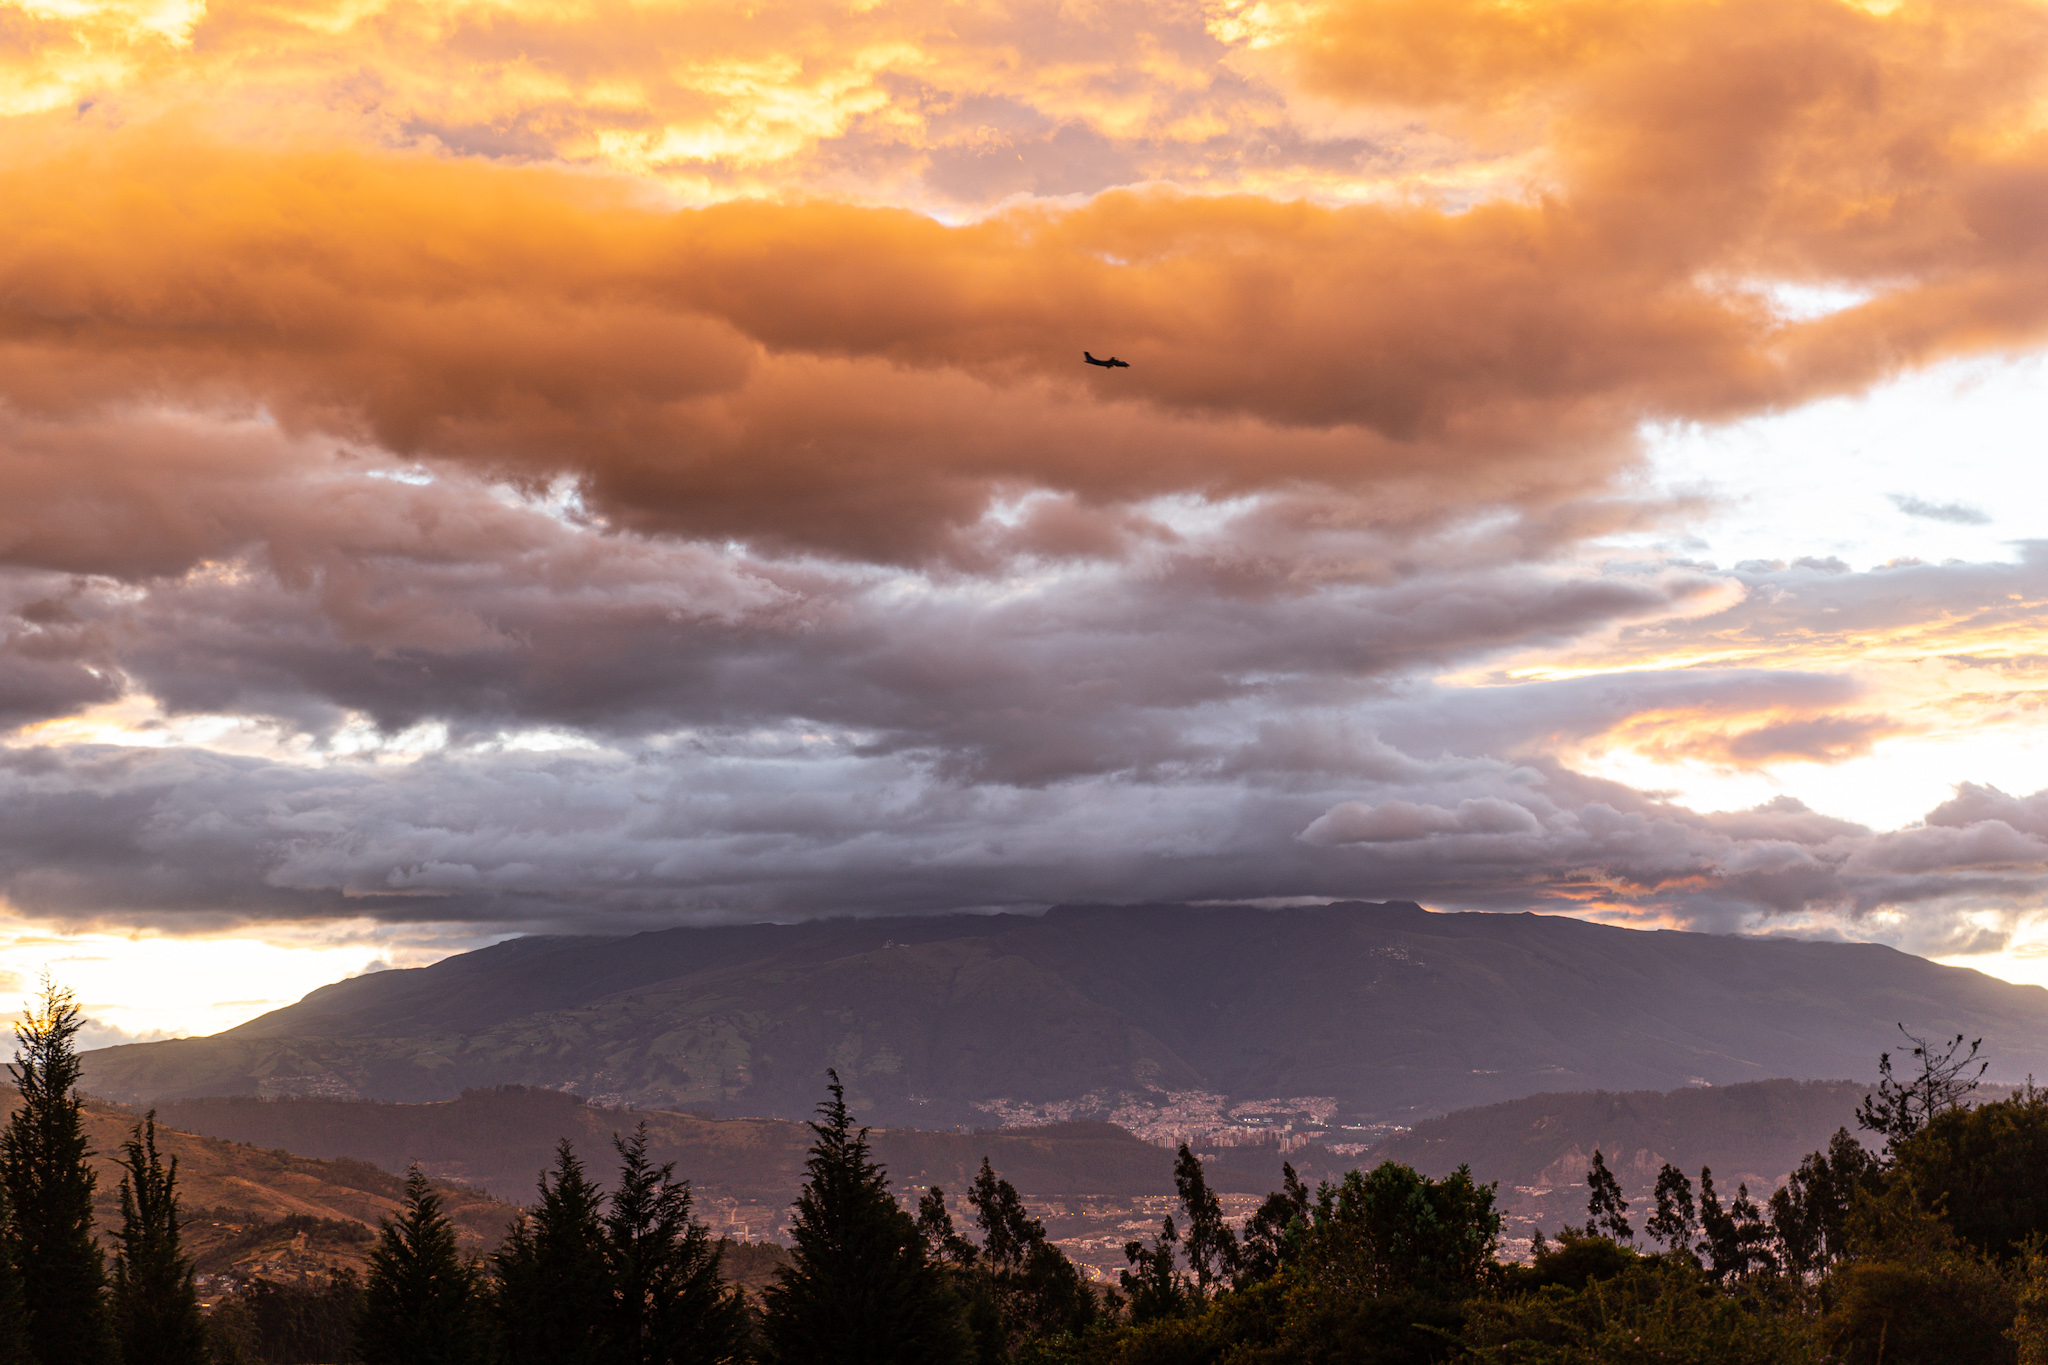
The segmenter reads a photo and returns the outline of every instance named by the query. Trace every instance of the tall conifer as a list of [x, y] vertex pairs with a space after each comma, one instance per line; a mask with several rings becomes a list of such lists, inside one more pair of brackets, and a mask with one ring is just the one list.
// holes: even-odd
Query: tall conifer
[[1692, 1183], [1682, 1171], [1667, 1162], [1662, 1165], [1654, 1190], [1655, 1210], [1646, 1223], [1646, 1232], [1674, 1252], [1689, 1252], [1697, 1227], [1697, 1221]]
[[155, 1115], [153, 1109], [123, 1146], [120, 1164], [125, 1173], [119, 1188], [122, 1219], [114, 1268], [113, 1314], [123, 1365], [207, 1365], [209, 1350], [195, 1286], [193, 1263], [182, 1253], [176, 1188], [177, 1160], [174, 1155], [166, 1168], [157, 1149]]
[[[1033, 1339], [1080, 1333], [1095, 1319], [1097, 1299], [1062, 1251], [1048, 1240], [1043, 1222], [1030, 1216], [1013, 1184], [997, 1176], [986, 1156], [968, 1195], [983, 1237], [977, 1278], [984, 1294], [995, 1307], [1004, 1344], [996, 1358], [1009, 1359]], [[992, 1358], [984, 1345], [983, 1360]]]
[[1182, 1243], [1199, 1292], [1205, 1298], [1214, 1284], [1229, 1284], [1239, 1268], [1239, 1250], [1237, 1241], [1223, 1214], [1219, 1197], [1207, 1186], [1203, 1166], [1185, 1142], [1179, 1146], [1174, 1174], [1177, 1190], [1188, 1221]]
[[689, 1185], [673, 1180], [673, 1164], [655, 1167], [647, 1156], [648, 1134], [644, 1122], [630, 1139], [613, 1138], [621, 1160], [619, 1180], [603, 1223], [613, 1292], [612, 1359], [620, 1365], [722, 1365], [745, 1358], [748, 1342], [746, 1311], [738, 1290], [725, 1287], [719, 1275], [719, 1254], [705, 1226], [692, 1218]]
[[459, 1256], [454, 1227], [443, 1211], [441, 1200], [417, 1165], [410, 1171], [399, 1217], [383, 1219], [381, 1237], [369, 1255], [369, 1270], [357, 1332], [359, 1354], [366, 1365], [472, 1365], [481, 1357], [475, 1272]]
[[890, 1195], [886, 1171], [871, 1159], [866, 1129], [854, 1131], [838, 1075], [830, 1071], [830, 1100], [819, 1107], [805, 1184], [796, 1203], [793, 1253], [766, 1294], [764, 1331], [772, 1360], [782, 1365], [955, 1365], [967, 1357], [969, 1342], [957, 1304], [910, 1217]]
[[71, 992], [44, 978], [39, 998], [15, 1029], [18, 1047], [10, 1069], [21, 1100], [0, 1139], [0, 1181], [12, 1206], [7, 1247], [22, 1286], [30, 1354], [41, 1365], [105, 1365], [119, 1358], [108, 1303], [104, 1258], [93, 1235], [96, 1177], [87, 1160], [91, 1153], [82, 1125], [83, 1100], [75, 1088], [81, 1070], [73, 1042], [85, 1019]]
[[613, 1310], [611, 1281], [605, 1255], [601, 1189], [588, 1179], [567, 1138], [559, 1143], [551, 1182], [547, 1172], [539, 1178], [539, 1202], [513, 1228], [494, 1258], [496, 1280], [493, 1304], [501, 1359], [508, 1365], [604, 1365], [612, 1359], [605, 1336]]
[[[33, 1365], [34, 1358], [31, 1352], [26, 1304], [18, 1268], [11, 1254], [0, 1254], [0, 1365]], [[11, 1207], [5, 1194], [4, 1185], [0, 1185], [0, 1228], [6, 1228], [11, 1222]]]
[[1588, 1190], [1588, 1219], [1586, 1230], [1588, 1235], [1606, 1235], [1617, 1243], [1632, 1242], [1634, 1229], [1627, 1217], [1629, 1203], [1623, 1196], [1618, 1182], [1605, 1162], [1603, 1153], [1597, 1147], [1586, 1178]]

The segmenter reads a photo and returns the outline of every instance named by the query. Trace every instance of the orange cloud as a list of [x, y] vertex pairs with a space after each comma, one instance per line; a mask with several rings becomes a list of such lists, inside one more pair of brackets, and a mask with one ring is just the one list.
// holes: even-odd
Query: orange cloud
[[[726, 861], [691, 886], [707, 903], [755, 883], [760, 831], [805, 826], [825, 849], [885, 785], [904, 825], [862, 869], [819, 856], [821, 897], [885, 865], [957, 863], [939, 807], [993, 850], [1036, 828], [1045, 852], [930, 891], [932, 904], [1030, 899], [1078, 849], [1234, 848], [1232, 884], [1067, 883], [1061, 895], [1357, 892], [1361, 876], [1500, 906], [1552, 894], [1603, 910], [1720, 916], [2000, 894], [1981, 868], [2034, 867], [2033, 835], [1900, 840], [1854, 885], [1835, 874], [1866, 834], [1801, 808], [1704, 817], [1555, 768], [1602, 745], [1744, 771], [1854, 760], [1887, 736], [2031, 715], [2041, 694], [2038, 572], [1743, 570], [1542, 565], [1567, 547], [1675, 515], [1622, 482], [1645, 420], [1723, 421], [1873, 384], [1915, 363], [2039, 342], [2048, 327], [2045, 11], [2017, 0], [1442, 3], [1044, 5], [447, 3], [442, 0], [14, 0], [0, 64], [9, 113], [0, 176], [0, 721], [66, 720], [12, 758], [23, 886], [72, 812], [65, 797], [100, 782], [106, 846], [150, 868], [144, 791], [175, 790], [190, 823], [181, 906], [227, 905], [235, 885], [303, 886], [323, 914], [408, 867], [491, 868], [502, 886], [573, 899], [595, 884], [570, 830], [543, 877], [529, 835], [565, 827], [557, 805], [496, 819], [515, 758], [487, 749], [523, 726], [698, 745], [735, 793], [757, 781], [744, 755], [816, 754], [721, 815], [677, 817], [664, 866], [699, 868], [692, 832], [730, 820]], [[161, 722], [153, 737], [272, 726], [281, 766], [337, 735], [446, 727], [455, 757], [405, 778], [281, 773], [265, 760], [84, 756], [85, 741]], [[255, 772], [350, 831], [387, 823], [359, 858], [339, 841], [283, 873], [256, 851], [289, 842]], [[1495, 681], [1431, 715], [1429, 669], [1487, 670], [1512, 648], [1531, 652]], [[629, 749], [536, 764], [618, 797]], [[1838, 286], [1855, 305], [1801, 321], [1772, 292], [1788, 282]], [[480, 848], [440, 828], [446, 785], [475, 792]], [[617, 803], [617, 848], [674, 795], [651, 787]], [[247, 801], [237, 862], [208, 842], [228, 799]], [[1134, 362], [1113, 375], [1081, 366], [1083, 347]]]
[[[0, 63], [8, 79], [0, 113], [91, 113], [121, 122], [187, 108], [238, 138], [269, 138], [281, 129], [427, 147], [457, 155], [586, 165], [653, 178], [686, 195], [709, 198], [821, 185], [872, 202], [914, 186], [935, 158], [1011, 158], [1054, 123], [1102, 138], [1157, 145], [1152, 157], [1197, 174], [1202, 161], [1174, 151], [1282, 121], [1282, 99], [1223, 72], [1199, 5], [1134, 0], [1112, 13], [1024, 2], [961, 6], [940, 0], [891, 0], [853, 5], [822, 0], [772, 0], [741, 6], [693, 0], [549, 0], [17, 0], [22, 17]], [[999, 199], [959, 185], [939, 198]]]
[[1912, 727], [1885, 715], [1823, 714], [1747, 717], [1733, 725], [1696, 714], [1651, 712], [1635, 716], [1600, 739], [1602, 745], [1619, 745], [1659, 762], [1694, 760], [1731, 768], [1756, 770], [1788, 762], [1834, 763], [1867, 755], [1878, 740], [1909, 731]]
[[[540, 479], [570, 472], [618, 524], [899, 561], [961, 556], [956, 535], [1003, 493], [1044, 488], [1094, 508], [1175, 492], [1212, 496], [1308, 488], [1422, 519], [1488, 502], [1540, 507], [1594, 492], [1628, 459], [1643, 418], [1722, 420], [1868, 384], [1911, 362], [2037, 340], [2048, 326], [2048, 271], [2033, 243], [2048, 208], [2048, 147], [2039, 120], [2048, 19], [2019, 0], [1900, 4], [1880, 14], [1831, 0], [1386, 4], [1310, 8], [1304, 21], [1202, 37], [1174, 5], [1145, 11], [1143, 49], [1083, 72], [1069, 33], [1007, 75], [997, 57], [1024, 11], [948, 30], [917, 6], [773, 9], [795, 43], [857, 64], [886, 48], [892, 72], [949, 72], [947, 90], [1025, 99], [1067, 81], [1105, 136], [1167, 136], [1113, 108], [1211, 80], [1235, 42], [1327, 98], [1443, 106], [1453, 120], [1540, 98], [1544, 196], [1348, 205], [1132, 189], [947, 226], [913, 212], [811, 199], [673, 211], [649, 205], [635, 183], [335, 144], [341, 124], [287, 147], [220, 114], [34, 127], [0, 177], [0, 390], [19, 411], [61, 419], [139, 403], [273, 414], [288, 426]], [[642, 165], [582, 151], [600, 114], [657, 141], [685, 106], [735, 129], [810, 117], [797, 85], [841, 78], [779, 57], [764, 22], [686, 7], [619, 18], [597, 7], [219, 5], [199, 11], [104, 6], [34, 12], [27, 60], [54, 63], [111, 24], [138, 55], [121, 97], [233, 61], [223, 108], [322, 51], [368, 62], [385, 133], [419, 123], [431, 52], [475, 59], [495, 127], [538, 131], [526, 155]], [[1827, 318], [1787, 322], [1758, 288], [1772, 278], [1854, 282], [1875, 297]], [[1106, 377], [1078, 365], [1083, 346], [1121, 351], [1136, 367]], [[340, 109], [336, 85], [305, 102]]]
[[[1321, 206], [1161, 193], [1109, 193], [1075, 209], [1029, 208], [953, 228], [904, 211], [752, 202], [672, 213], [634, 206], [618, 185], [414, 157], [240, 151], [147, 126], [0, 175], [0, 331], [12, 404], [51, 415], [137, 401], [263, 407], [294, 427], [372, 439], [400, 453], [586, 476], [608, 512], [630, 522], [899, 558], [927, 553], [1002, 486], [1045, 487], [1095, 501], [1316, 485], [1360, 493], [1392, 478], [1436, 484], [1440, 500], [1548, 500], [1592, 489], [1625, 457], [1641, 417], [1726, 417], [1876, 378], [1900, 360], [2035, 334], [2048, 319], [2048, 298], [2031, 251], [2013, 250], [1830, 320], [1783, 326], [1755, 299], [1701, 281], [1744, 257], [1629, 238], [1610, 206], [1495, 203], [1458, 213], [1421, 206]], [[1140, 362], [1107, 378], [1081, 368], [1076, 351], [1099, 344]]]

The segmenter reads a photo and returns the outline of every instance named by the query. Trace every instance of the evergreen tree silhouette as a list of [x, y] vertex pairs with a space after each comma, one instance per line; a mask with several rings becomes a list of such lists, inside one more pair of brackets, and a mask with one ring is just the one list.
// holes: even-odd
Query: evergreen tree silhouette
[[[1048, 1240], [1043, 1222], [1030, 1216], [1013, 1184], [997, 1176], [986, 1156], [968, 1196], [983, 1236], [978, 1268], [981, 1282], [976, 1300], [986, 1297], [996, 1309], [996, 1325], [1004, 1343], [999, 1355], [1006, 1360], [1030, 1340], [1083, 1332], [1094, 1319], [1098, 1308], [1096, 1297], [1062, 1251]], [[983, 1359], [990, 1358], [987, 1346], [982, 1347]], [[976, 1334], [986, 1340], [991, 1336], [986, 1331]]]
[[926, 1246], [928, 1258], [962, 1269], [974, 1267], [981, 1250], [956, 1231], [942, 1187], [934, 1185], [921, 1197], [915, 1225]]
[[968, 1200], [982, 1234], [981, 1251], [994, 1269], [1013, 1270], [1021, 1268], [1033, 1247], [1046, 1239], [1042, 1221], [1031, 1218], [1014, 1186], [996, 1175], [988, 1158], [984, 1156], [977, 1177], [970, 1187]]
[[1743, 1265], [1740, 1229], [1736, 1221], [1722, 1206], [1713, 1182], [1710, 1168], [1702, 1167], [1699, 1184], [1699, 1216], [1702, 1250], [1706, 1253], [1707, 1265], [1717, 1280], [1739, 1274]]
[[1239, 1289], [1264, 1281], [1278, 1272], [1306, 1227], [1311, 1196], [1290, 1163], [1282, 1163], [1283, 1189], [1271, 1193], [1247, 1221], [1239, 1250], [1239, 1268], [1235, 1283]]
[[454, 1227], [443, 1211], [441, 1200], [417, 1165], [407, 1178], [403, 1207], [397, 1217], [383, 1219], [381, 1237], [370, 1253], [362, 1311], [357, 1324], [358, 1350], [365, 1365], [473, 1365], [480, 1357], [476, 1272], [459, 1257]]
[[1596, 1148], [1591, 1166], [1587, 1173], [1588, 1199], [1588, 1234], [1605, 1234], [1618, 1243], [1632, 1241], [1633, 1228], [1626, 1216], [1629, 1205], [1622, 1195], [1618, 1182], [1605, 1163], [1603, 1153]]
[[611, 1278], [605, 1255], [602, 1190], [589, 1180], [568, 1139], [559, 1142], [552, 1183], [547, 1172], [540, 1175], [537, 1205], [516, 1223], [494, 1258], [495, 1278], [493, 1305], [501, 1361], [506, 1365], [603, 1365], [611, 1360], [606, 1334], [613, 1312]]
[[1230, 1282], [1238, 1270], [1240, 1247], [1222, 1213], [1219, 1197], [1208, 1188], [1202, 1165], [1185, 1142], [1178, 1149], [1174, 1175], [1179, 1199], [1188, 1218], [1182, 1243], [1200, 1295], [1206, 1296], [1214, 1284]]
[[1773, 1247], [1773, 1234], [1762, 1209], [1750, 1196], [1745, 1183], [1738, 1183], [1737, 1197], [1729, 1207], [1728, 1216], [1734, 1227], [1736, 1253], [1735, 1266], [1737, 1274], [1746, 1276], [1752, 1274], [1775, 1275], [1780, 1268], [1779, 1259]]
[[763, 1329], [771, 1360], [783, 1365], [954, 1365], [967, 1359], [970, 1342], [942, 1271], [930, 1259], [915, 1224], [890, 1195], [886, 1171], [871, 1159], [866, 1129], [854, 1130], [837, 1073], [828, 1071], [830, 1099], [817, 1109], [822, 1121], [809, 1123], [815, 1137], [806, 1166], [807, 1180], [797, 1200], [791, 1260], [777, 1271], [778, 1283], [767, 1290]]
[[1152, 1321], [1183, 1316], [1193, 1306], [1190, 1288], [1176, 1269], [1176, 1251], [1180, 1238], [1171, 1215], [1165, 1217], [1149, 1248], [1141, 1241], [1133, 1239], [1126, 1242], [1123, 1251], [1132, 1269], [1119, 1271], [1119, 1285], [1128, 1301], [1129, 1318], [1132, 1324], [1141, 1325]]
[[22, 1098], [0, 1139], [0, 1178], [12, 1207], [8, 1249], [21, 1283], [30, 1355], [42, 1365], [109, 1365], [119, 1357], [107, 1299], [104, 1259], [93, 1234], [96, 1175], [86, 1160], [92, 1154], [81, 1123], [83, 1102], [75, 1087], [81, 1070], [73, 1042], [85, 1019], [72, 994], [44, 977], [39, 997], [15, 1029], [18, 1047], [10, 1070]]
[[1674, 1252], [1688, 1252], [1697, 1229], [1697, 1222], [1692, 1183], [1682, 1171], [1667, 1162], [1662, 1167], [1654, 1190], [1655, 1210], [1646, 1225], [1646, 1232]]
[[648, 1136], [644, 1121], [631, 1138], [613, 1138], [621, 1161], [619, 1182], [602, 1225], [614, 1307], [608, 1360], [623, 1365], [720, 1365], [745, 1359], [748, 1347], [748, 1317], [739, 1291], [725, 1287], [719, 1273], [719, 1254], [704, 1225], [692, 1219], [690, 1186], [673, 1179], [673, 1163], [655, 1167], [647, 1156]]
[[152, 1109], [123, 1147], [119, 1163], [125, 1173], [119, 1188], [122, 1220], [114, 1266], [112, 1315], [124, 1365], [207, 1365], [210, 1354], [194, 1281], [193, 1263], [181, 1251], [176, 1156], [165, 1166], [157, 1149], [155, 1115]]
[[[12, 1251], [0, 1252], [0, 1365], [33, 1365], [29, 1334], [29, 1322], [21, 1279]], [[0, 1229], [8, 1229], [12, 1223], [10, 1202], [5, 1193], [4, 1185], [0, 1185]]]

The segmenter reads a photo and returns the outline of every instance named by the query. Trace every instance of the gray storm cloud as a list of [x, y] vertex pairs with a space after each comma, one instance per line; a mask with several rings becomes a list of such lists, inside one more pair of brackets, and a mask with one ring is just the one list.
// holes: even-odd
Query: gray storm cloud
[[[378, 6], [288, 33], [267, 8], [222, 0], [105, 111], [54, 104], [0, 163], [0, 896], [33, 918], [210, 930], [289, 918], [546, 929], [1099, 900], [1365, 896], [1494, 909], [1558, 908], [1718, 929], [1885, 930], [1930, 950], [2043, 904], [2047, 798], [1964, 785], [1912, 827], [1877, 832], [1786, 800], [1710, 814], [1573, 769], [1599, 743], [1735, 774], [1862, 759], [1916, 723], [1861, 665], [1879, 645], [1968, 675], [1981, 715], [2006, 706], [2048, 596], [2048, 547], [2022, 546], [2013, 562], [1858, 570], [1826, 555], [1724, 568], [1611, 549], [1627, 533], [1672, 534], [1701, 504], [1637, 493], [1644, 422], [1722, 424], [1849, 393], [1952, 356], [2037, 348], [2048, 333], [2048, 143], [2017, 136], [2040, 108], [2048, 23], [2010, 0], [1716, 0], [1657, 5], [1123, 6], [770, 5], [657, 14], [476, 11], [418, 30]], [[870, 102], [805, 132], [810, 87], [710, 88], [695, 62], [781, 67]], [[747, 143], [635, 179], [599, 151], [710, 130]], [[1810, 317], [1772, 305], [1779, 286], [1820, 286], [1856, 301]], [[1980, 508], [1899, 493], [1902, 515], [1979, 525]], [[1139, 361], [1113, 376], [1078, 364], [1090, 344]], [[216, 121], [156, 116], [186, 97], [223, 111]], [[312, 117], [334, 140], [255, 136]], [[987, 210], [946, 222], [908, 206]]]
[[[120, 577], [25, 565], [0, 575], [12, 717], [48, 721], [123, 695], [152, 698], [163, 714], [123, 744], [55, 740], [30, 727], [0, 754], [0, 890], [21, 913], [209, 931], [252, 922], [357, 917], [499, 929], [622, 929], [689, 919], [910, 911], [1100, 900], [1363, 896], [1492, 909], [1598, 909], [1702, 927], [1847, 932], [1880, 907], [1912, 911], [1908, 941], [1932, 950], [1961, 940], [1965, 916], [2022, 911], [2048, 891], [2048, 799], [1966, 785], [1915, 828], [1879, 833], [1783, 799], [1748, 811], [1706, 814], [1562, 767], [1546, 749], [1648, 715], [1679, 712], [1788, 745], [1787, 729], [1869, 711], [1861, 686], [1842, 672], [1734, 667], [1630, 671], [1481, 688], [1428, 682], [1437, 673], [1603, 633], [1613, 640], [1772, 639], [1821, 628], [1881, 632], [1969, 607], [1994, 623], [2048, 587], [2048, 558], [1851, 573], [1794, 565], [1724, 571], [1647, 561], [1580, 570], [1551, 560], [1564, 538], [1534, 522], [1333, 525], [1273, 499], [1189, 518], [1132, 505], [1098, 556], [1046, 556], [1019, 529], [1078, 510], [1044, 499], [980, 527], [982, 573], [892, 571], [618, 531], [581, 509], [571, 488], [518, 489], [459, 474], [395, 471], [244, 430], [271, 459], [215, 470], [211, 520], [187, 527], [182, 570]], [[202, 747], [177, 727], [203, 717], [242, 725], [242, 739]]]

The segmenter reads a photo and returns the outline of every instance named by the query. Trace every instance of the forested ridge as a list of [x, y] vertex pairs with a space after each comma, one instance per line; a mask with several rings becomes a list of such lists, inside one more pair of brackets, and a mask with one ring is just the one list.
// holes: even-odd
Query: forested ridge
[[1770, 1192], [1664, 1164], [1650, 1196], [1630, 1201], [1603, 1151], [1591, 1155], [1584, 1221], [1553, 1228], [1520, 1261], [1504, 1257], [1496, 1189], [1462, 1167], [1436, 1178], [1392, 1160], [1308, 1187], [1291, 1168], [1248, 1218], [1229, 1220], [1200, 1158], [1183, 1145], [1173, 1171], [1179, 1205], [1148, 1238], [1130, 1240], [1116, 1285], [1090, 1284], [990, 1161], [954, 1192], [934, 1185], [906, 1209], [832, 1071], [815, 1117], [788, 1251], [721, 1243], [696, 1215], [690, 1182], [650, 1156], [646, 1129], [613, 1136], [601, 1172], [565, 1137], [524, 1213], [492, 1252], [464, 1251], [440, 1192], [415, 1168], [396, 1214], [382, 1220], [365, 1270], [290, 1285], [252, 1279], [203, 1311], [184, 1246], [176, 1159], [162, 1161], [152, 1115], [135, 1124], [118, 1161], [121, 1224], [109, 1259], [92, 1236], [95, 1182], [77, 1088], [77, 1005], [51, 986], [22, 1026], [13, 1071], [23, 1100], [0, 1135], [0, 1365], [615, 1365], [854, 1365], [1347, 1365], [1687, 1362], [2048, 1365], [2048, 1093], [2032, 1088], [1979, 1104], [1980, 1046], [1955, 1036], [1886, 1055], [1856, 1118]]

